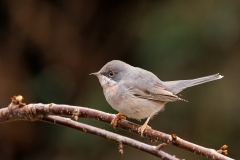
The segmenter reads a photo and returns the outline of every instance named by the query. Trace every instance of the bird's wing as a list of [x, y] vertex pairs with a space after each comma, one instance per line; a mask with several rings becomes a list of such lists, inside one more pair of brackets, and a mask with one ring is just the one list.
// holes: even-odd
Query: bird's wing
[[137, 73], [138, 74], [133, 74], [131, 75], [131, 79], [129, 78], [128, 80], [124, 81], [124, 84], [129, 93], [134, 96], [145, 99], [153, 100], [158, 101], [168, 102], [181, 100], [185, 101], [169, 90], [165, 87], [160, 79], [158, 79], [158, 77], [152, 73], [141, 69], [135, 68], [135, 73]]
[[180, 98], [175, 94], [167, 90], [162, 86], [158, 84], [155, 84], [153, 88], [134, 87], [132, 87], [128, 88], [128, 89], [132, 95], [137, 96], [135, 97], [151, 100], [166, 102], [169, 102], [181, 100], [186, 101], [186, 100]]

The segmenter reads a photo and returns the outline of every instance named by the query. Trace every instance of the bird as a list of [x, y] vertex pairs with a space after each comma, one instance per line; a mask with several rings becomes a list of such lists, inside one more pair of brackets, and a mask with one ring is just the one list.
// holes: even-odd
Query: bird
[[118, 60], [112, 60], [106, 64], [97, 72], [89, 74], [97, 76], [102, 87], [105, 98], [112, 108], [119, 112], [111, 122], [111, 125], [115, 128], [119, 119], [126, 119], [126, 117], [138, 120], [146, 119], [145, 123], [137, 129], [139, 133], [143, 137], [144, 130], [151, 127], [147, 125], [150, 119], [159, 112], [163, 110], [165, 105], [167, 102], [182, 101], [188, 101], [179, 97], [179, 93], [186, 88], [198, 85], [204, 83], [216, 80], [223, 78], [219, 73], [195, 79], [187, 80], [161, 81], [156, 75], [151, 72], [141, 68], [132, 66], [122, 61]]

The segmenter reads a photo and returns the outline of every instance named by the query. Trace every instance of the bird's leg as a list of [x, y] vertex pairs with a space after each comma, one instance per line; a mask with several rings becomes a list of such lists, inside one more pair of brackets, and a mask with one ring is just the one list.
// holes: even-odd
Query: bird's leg
[[111, 124], [115, 130], [117, 125], [118, 120], [125, 119], [127, 118], [124, 116], [122, 115], [124, 114], [118, 113], [115, 117], [111, 122]]
[[152, 116], [149, 116], [143, 125], [138, 128], [138, 132], [141, 133], [141, 137], [143, 137], [143, 134], [144, 130], [148, 128], [151, 129], [151, 127], [147, 125], [151, 117]]

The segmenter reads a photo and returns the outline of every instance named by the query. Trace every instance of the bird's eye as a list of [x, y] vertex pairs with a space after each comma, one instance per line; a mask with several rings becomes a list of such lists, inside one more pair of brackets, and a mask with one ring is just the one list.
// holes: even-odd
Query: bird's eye
[[112, 71], [111, 71], [108, 73], [109, 77], [112, 77], [116, 74]]

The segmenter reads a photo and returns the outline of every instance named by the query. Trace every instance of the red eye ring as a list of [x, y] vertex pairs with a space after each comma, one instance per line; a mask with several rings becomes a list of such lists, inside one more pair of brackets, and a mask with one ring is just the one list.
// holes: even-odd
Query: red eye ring
[[109, 77], [113, 77], [115, 75], [114, 71], [111, 71], [108, 73]]

